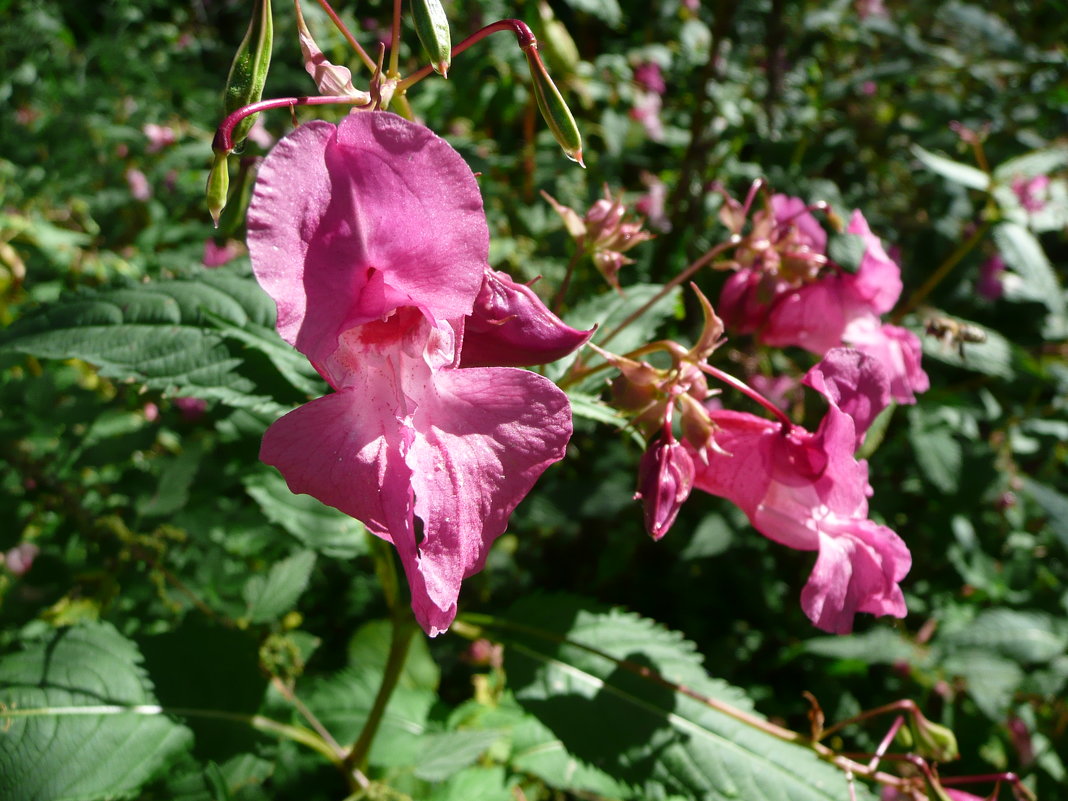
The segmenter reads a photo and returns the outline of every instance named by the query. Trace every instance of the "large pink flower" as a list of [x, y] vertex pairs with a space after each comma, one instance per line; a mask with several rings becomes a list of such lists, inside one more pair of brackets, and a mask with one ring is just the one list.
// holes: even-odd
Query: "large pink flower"
[[805, 377], [805, 383], [822, 393], [830, 406], [815, 434], [795, 426], [785, 431], [780, 423], [741, 412], [718, 410], [709, 412], [718, 427], [715, 438], [720, 453], [709, 448], [693, 457], [697, 470], [694, 487], [732, 501], [744, 511], [754, 527], [770, 539], [795, 549], [819, 551], [817, 560], [801, 596], [802, 608], [817, 627], [835, 633], [849, 633], [856, 612], [903, 617], [906, 611], [899, 583], [912, 564], [907, 547], [893, 531], [868, 519], [867, 497], [871, 495], [866, 462], [854, 459], [854, 451], [864, 429], [890, 397], [888, 379], [873, 359], [854, 350], [834, 349]]
[[[514, 367], [461, 367], [461, 352], [498, 353], [512, 330], [536, 338], [527, 351], [517, 350], [509, 364], [526, 364], [557, 353], [563, 341], [579, 345], [586, 335], [566, 328], [538, 300], [488, 269], [488, 234], [479, 191], [471, 170], [449, 145], [426, 128], [385, 112], [353, 113], [338, 125], [310, 122], [280, 141], [262, 165], [248, 216], [249, 246], [256, 278], [277, 303], [279, 334], [306, 355], [335, 391], [294, 410], [274, 423], [264, 435], [260, 458], [281, 470], [293, 492], [308, 493], [364, 522], [370, 531], [396, 546], [409, 582], [416, 619], [431, 636], [445, 630], [454, 619], [461, 580], [481, 569], [492, 541], [504, 531], [510, 514], [547, 466], [562, 457], [572, 427], [566, 395], [544, 377]], [[498, 308], [485, 298], [487, 284], [500, 290]], [[486, 348], [473, 348], [478, 337], [487, 337]], [[476, 330], [465, 343], [466, 322]]]

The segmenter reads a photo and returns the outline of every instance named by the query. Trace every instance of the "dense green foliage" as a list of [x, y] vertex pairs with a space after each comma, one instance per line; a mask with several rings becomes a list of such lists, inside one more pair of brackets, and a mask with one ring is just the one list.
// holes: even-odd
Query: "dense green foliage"
[[[252, 278], [246, 255], [212, 271], [201, 264], [207, 240], [241, 241], [240, 214], [212, 230], [203, 195], [225, 80], [253, 2], [0, 0], [0, 503], [0, 799], [341, 799], [354, 792], [353, 766], [373, 781], [364, 798], [464, 799], [656, 798], [846, 800], [851, 792], [834, 754], [872, 754], [894, 720], [890, 714], [836, 732], [820, 755], [807, 744], [811, 693], [830, 724], [905, 698], [957, 735], [961, 760], [938, 767], [943, 777], [1014, 771], [1039, 798], [1054, 798], [1068, 778], [1068, 528], [1068, 138], [1068, 9], [1063, 2], [889, 4], [886, 14], [859, 12], [880, 3], [464, 0], [446, 4], [454, 43], [497, 18], [525, 18], [584, 135], [585, 172], [565, 160], [537, 112], [523, 55], [512, 37], [498, 33], [454, 59], [446, 82], [434, 75], [410, 89], [411, 107], [480, 173], [495, 266], [556, 291], [574, 247], [541, 190], [582, 212], [608, 188], [632, 203], [659, 180], [666, 194], [656, 238], [629, 251], [621, 298], [585, 260], [570, 284], [566, 320], [606, 331], [727, 234], [716, 216], [722, 185], [736, 198], [761, 176], [777, 191], [829, 203], [841, 217], [859, 207], [902, 264], [905, 286], [897, 321], [917, 332], [944, 315], [983, 331], [983, 342], [924, 336], [928, 393], [884, 415], [868, 439], [873, 516], [896, 529], [913, 553], [906, 620], [861, 618], [856, 634], [830, 638], [812, 627], [797, 602], [813, 558], [764, 540], [729, 503], [697, 492], [661, 543], [648, 538], [634, 495], [641, 438], [595, 397], [601, 381], [574, 387], [575, 428], [568, 458], [547, 473], [516, 512], [481, 573], [465, 581], [457, 626], [434, 641], [415, 635], [365, 765], [344, 764], [372, 709], [391, 651], [389, 616], [396, 588], [379, 544], [355, 521], [289, 489], [257, 456], [263, 429], [283, 411], [325, 391], [321, 377], [273, 333], [274, 306]], [[611, 345], [620, 353], [660, 334], [691, 342], [700, 332], [697, 304], [678, 291]], [[314, 93], [300, 61], [292, 7], [278, 3], [268, 97]], [[769, 351], [740, 336], [715, 356], [741, 373], [803, 373], [814, 360], [802, 351]], [[369, 52], [388, 31], [391, 2], [337, 3], [338, 11]], [[324, 52], [365, 87], [368, 75], [316, 5], [303, 8]], [[654, 135], [630, 112], [644, 101], [634, 70], [655, 62], [667, 83]], [[1050, 175], [1041, 211], [1022, 206], [1013, 181]], [[984, 265], [998, 253], [1006, 265], [1000, 298], [981, 291]], [[402, 71], [419, 68], [424, 52], [406, 19]], [[260, 146], [250, 141], [232, 179], [237, 199]], [[285, 110], [260, 115], [276, 137], [292, 127]], [[338, 119], [346, 109], [297, 109], [299, 119]], [[175, 141], [153, 146], [145, 125], [170, 127]], [[714, 303], [723, 275], [706, 270], [699, 280]], [[29, 571], [18, 569], [26, 545], [36, 549]], [[857, 778], [856, 798], [877, 794]]]

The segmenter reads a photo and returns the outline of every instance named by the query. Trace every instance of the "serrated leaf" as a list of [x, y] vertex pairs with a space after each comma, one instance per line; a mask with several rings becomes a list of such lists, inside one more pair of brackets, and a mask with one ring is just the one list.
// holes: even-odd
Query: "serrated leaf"
[[419, 759], [415, 767], [414, 775], [425, 781], [436, 782], [445, 780], [474, 763], [485, 751], [502, 737], [502, 732], [490, 730], [461, 730], [428, 734], [421, 738]]
[[924, 476], [941, 491], [950, 494], [955, 493], [959, 489], [963, 459], [963, 447], [954, 434], [953, 430], [940, 418], [926, 413], [922, 407], [911, 407], [909, 411], [909, 427], [908, 434], [917, 464]]
[[484, 767], [480, 766], [466, 769], [433, 788], [432, 795], [426, 797], [426, 801], [490, 801], [514, 801], [518, 796], [511, 788], [516, 780], [508, 780], [503, 767], [499, 766]]
[[990, 176], [975, 167], [955, 161], [928, 151], [918, 145], [912, 145], [912, 152], [927, 168], [946, 179], [969, 188], [986, 191], [990, 185]]
[[1014, 379], [1012, 344], [998, 332], [977, 323], [961, 320], [961, 322], [984, 333], [986, 338], [982, 343], [964, 343], [963, 354], [957, 346], [945, 343], [933, 337], [921, 336], [924, 357], [929, 357], [941, 362], [964, 369], [1007, 379]]
[[192, 732], [161, 713], [136, 646], [104, 622], [60, 630], [46, 641], [0, 659], [0, 797], [14, 801], [87, 801], [131, 795], [192, 744]]
[[1019, 298], [1041, 302], [1055, 315], [1062, 318], [1065, 313], [1065, 302], [1064, 293], [1053, 267], [1036, 237], [1023, 226], [1012, 222], [1003, 222], [994, 227], [993, 236], [1006, 265], [1018, 275], [1022, 282], [1019, 287], [1006, 283], [1006, 291]]
[[993, 173], [995, 178], [1003, 182], [1009, 182], [1016, 177], [1031, 177], [1050, 174], [1068, 165], [1068, 146], [1062, 145], [1041, 149], [1007, 160], [994, 169]]
[[[837, 801], [848, 794], [843, 773], [819, 759], [812, 750], [781, 740], [738, 718], [760, 721], [743, 692], [707, 675], [692, 644], [648, 620], [617, 610], [608, 610], [569, 596], [536, 597], [517, 604], [503, 620], [479, 621], [505, 642], [506, 671], [519, 703], [549, 728], [578, 762], [596, 766], [616, 778], [643, 789], [643, 796], [680, 796], [711, 801], [755, 797], [769, 801]], [[679, 689], [679, 685], [713, 701], [708, 704]], [[870, 798], [864, 787], [858, 787], [858, 798]]]
[[0, 334], [0, 351], [19, 352], [46, 358], [81, 359], [95, 365], [105, 377], [136, 380], [151, 387], [204, 398], [216, 398], [232, 405], [279, 413], [285, 409], [268, 397], [254, 395], [256, 387], [240, 370], [243, 362], [208, 318], [221, 319], [241, 328], [249, 323], [261, 327], [273, 324], [273, 304], [250, 276], [221, 270], [205, 271], [194, 279], [176, 279], [86, 292], [57, 301], [18, 321]]
[[1022, 489], [1045, 511], [1049, 519], [1048, 524], [1050, 528], [1066, 548], [1068, 548], [1068, 497], [1048, 486], [1027, 477], [1022, 477]]
[[901, 661], [910, 662], [916, 658], [916, 648], [909, 640], [897, 632], [887, 628], [878, 628], [862, 634], [855, 634], [846, 636], [814, 637], [806, 641], [803, 647], [805, 652], [831, 658], [858, 660], [867, 664], [894, 664]]
[[1023, 663], [1047, 662], [1065, 653], [1068, 648], [1068, 632], [1045, 613], [1018, 611], [1007, 609], [986, 609], [966, 626], [943, 634], [936, 641], [941, 648], [977, 650], [996, 653]]
[[963, 678], [968, 693], [983, 713], [992, 720], [1001, 721], [1007, 713], [1015, 692], [1025, 677], [1023, 669], [1014, 661], [985, 651], [975, 650], [953, 651], [941, 663], [942, 670], [952, 676]]
[[313, 551], [302, 551], [272, 565], [266, 576], [252, 576], [245, 585], [244, 596], [247, 606], [246, 615], [252, 623], [262, 623], [274, 620], [292, 609], [307, 586], [316, 557]]
[[272, 469], [252, 472], [243, 479], [246, 491], [257, 503], [268, 520], [280, 526], [300, 541], [306, 547], [335, 558], [350, 558], [367, 553], [367, 533], [362, 523], [348, 516], [308, 495], [291, 493], [282, 476]]

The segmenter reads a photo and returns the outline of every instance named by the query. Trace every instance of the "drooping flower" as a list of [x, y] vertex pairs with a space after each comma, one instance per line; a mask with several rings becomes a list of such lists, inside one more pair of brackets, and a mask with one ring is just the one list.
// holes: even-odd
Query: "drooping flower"
[[1028, 178], [1019, 175], [1012, 180], [1011, 187], [1021, 206], [1026, 211], [1032, 213], [1038, 212], [1045, 208], [1047, 200], [1047, 192], [1050, 180], [1047, 175], [1041, 174]]
[[792, 548], [818, 551], [817, 561], [801, 596], [802, 609], [818, 628], [835, 633], [849, 633], [856, 612], [903, 617], [906, 611], [899, 583], [907, 573], [912, 562], [907, 548], [895, 532], [868, 519], [867, 499], [870, 494], [867, 465], [852, 455], [865, 429], [889, 396], [889, 381], [875, 360], [852, 349], [834, 349], [806, 376], [804, 383], [823, 394], [830, 406], [815, 433], [738, 411], [716, 410], [709, 412], [717, 427], [715, 442], [722, 452], [707, 450], [694, 454], [696, 488], [730, 500], [743, 510], [754, 527], [768, 538]]
[[[491, 544], [503, 532], [512, 511], [547, 466], [561, 458], [572, 430], [566, 395], [544, 377], [513, 367], [463, 367], [462, 354], [479, 336], [499, 341], [508, 323], [491, 332], [466, 329], [487, 305], [479, 300], [488, 275], [488, 232], [477, 183], [461, 156], [428, 129], [383, 111], [351, 114], [337, 126], [323, 122], [307, 123], [279, 142], [263, 164], [248, 215], [249, 246], [256, 278], [278, 304], [278, 333], [307, 357], [335, 391], [296, 409], [275, 422], [264, 435], [260, 459], [279, 468], [292, 491], [310, 494], [362, 521], [371, 532], [396, 546], [409, 582], [416, 619], [432, 637], [453, 621], [461, 581], [482, 568]], [[520, 290], [510, 303], [517, 328], [552, 329], [549, 312]]]

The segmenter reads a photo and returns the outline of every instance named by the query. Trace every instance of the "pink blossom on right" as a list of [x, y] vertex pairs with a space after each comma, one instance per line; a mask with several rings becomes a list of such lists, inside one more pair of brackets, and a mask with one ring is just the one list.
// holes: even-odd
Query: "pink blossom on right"
[[718, 450], [694, 451], [695, 487], [731, 501], [743, 510], [755, 528], [770, 539], [798, 550], [817, 550], [818, 558], [800, 597], [803, 610], [818, 628], [833, 633], [850, 633], [856, 613], [903, 617], [907, 612], [899, 584], [912, 565], [909, 551], [896, 532], [869, 519], [867, 499], [871, 493], [866, 462], [853, 456], [866, 428], [889, 399], [890, 383], [880, 365], [871, 357], [852, 349], [832, 349], [802, 382], [823, 394], [830, 405], [815, 434], [796, 426], [785, 431], [779, 422], [729, 410], [709, 411], [717, 427], [715, 439]]
[[766, 256], [741, 269], [725, 283], [718, 308], [726, 320], [735, 322], [740, 333], [753, 332], [763, 344], [778, 347], [797, 346], [819, 355], [843, 344], [853, 346], [880, 361], [890, 377], [892, 399], [900, 403], [914, 403], [916, 394], [929, 389], [929, 379], [921, 366], [922, 347], [918, 337], [902, 327], [881, 323], [881, 315], [891, 311], [903, 289], [899, 266], [890, 258], [858, 209], [853, 212], [846, 232], [859, 236], [867, 247], [855, 274], [835, 268], [803, 281], [791, 280], [785, 269], [792, 258], [803, 255], [809, 260], [824, 250], [825, 236], [817, 238], [813, 216], [792, 207], [803, 202], [789, 197], [775, 205], [775, 218], [780, 228], [789, 223], [795, 227], [795, 245], [776, 254], [780, 258], [769, 271]]

